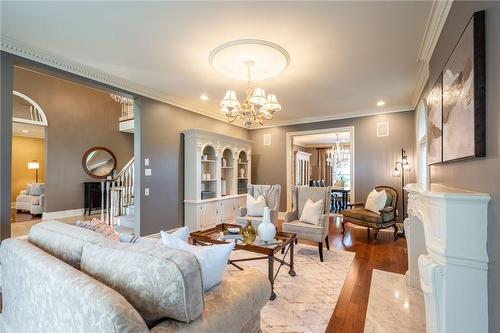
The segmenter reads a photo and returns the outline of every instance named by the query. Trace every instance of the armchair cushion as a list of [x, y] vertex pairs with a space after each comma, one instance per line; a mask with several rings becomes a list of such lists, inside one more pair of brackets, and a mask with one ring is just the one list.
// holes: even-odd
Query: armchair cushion
[[385, 190], [378, 191], [375, 189], [371, 192], [370, 192], [367, 198], [364, 208], [369, 211], [376, 213], [379, 213], [381, 209], [382, 209], [387, 206], [386, 205], [388, 200], [386, 199], [388, 198]]
[[295, 221], [283, 223], [283, 229], [287, 232], [299, 234], [305, 234], [316, 235], [321, 236], [323, 232], [323, 227], [319, 225], [313, 225], [309, 223], [305, 223], [298, 220]]
[[364, 208], [354, 208], [342, 211], [345, 220], [354, 219], [360, 221], [364, 221], [372, 223], [381, 223], [382, 221], [382, 216], [378, 214], [368, 210]]
[[317, 225], [320, 223], [320, 219], [322, 214], [323, 214], [323, 207], [324, 203], [322, 199], [316, 202], [314, 202], [310, 199], [308, 199], [305, 204], [302, 211], [300, 218], [300, 222], [307, 223]]
[[261, 195], [260, 195], [256, 198], [249, 194], [247, 194], [247, 215], [252, 216], [263, 216], [263, 211], [266, 206], [266, 202], [265, 198]]

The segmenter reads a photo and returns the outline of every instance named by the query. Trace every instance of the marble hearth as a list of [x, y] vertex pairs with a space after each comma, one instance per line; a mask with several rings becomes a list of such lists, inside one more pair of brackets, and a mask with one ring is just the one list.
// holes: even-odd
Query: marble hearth
[[427, 332], [488, 332], [488, 301], [487, 286], [488, 258], [486, 250], [487, 230], [487, 209], [490, 198], [488, 194], [474, 192], [432, 184], [429, 191], [420, 189], [414, 184], [409, 184], [404, 188], [408, 193], [408, 217], [404, 223], [408, 243], [409, 269], [406, 275], [408, 284], [423, 291], [425, 302]]

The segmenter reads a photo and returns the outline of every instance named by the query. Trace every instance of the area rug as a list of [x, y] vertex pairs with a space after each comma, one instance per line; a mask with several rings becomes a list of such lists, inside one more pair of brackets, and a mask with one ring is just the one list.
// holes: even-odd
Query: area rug
[[[324, 333], [337, 302], [346, 277], [356, 253], [337, 250], [324, 250], [324, 262], [320, 262], [317, 247], [299, 244], [295, 248], [294, 268], [296, 273], [296, 277], [291, 277], [288, 273], [288, 267], [283, 266], [280, 271], [275, 282], [276, 299], [267, 303], [261, 313], [261, 325], [264, 333], [296, 332], [311, 333]], [[238, 265], [244, 268], [256, 268], [267, 275], [267, 260], [256, 260], [258, 261], [239, 262]], [[255, 257], [255, 254], [244, 251], [234, 251], [230, 259], [236, 259], [248, 257]], [[230, 276], [239, 271], [236, 267], [229, 265], [226, 269], [226, 275]], [[274, 269], [277, 269], [277, 262]]]

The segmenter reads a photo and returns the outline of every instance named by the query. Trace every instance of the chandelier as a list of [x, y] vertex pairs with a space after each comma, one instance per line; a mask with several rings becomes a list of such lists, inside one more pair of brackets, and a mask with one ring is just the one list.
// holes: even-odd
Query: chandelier
[[327, 156], [326, 160], [328, 165], [335, 165], [336, 168], [338, 168], [345, 164], [349, 161], [350, 150], [348, 149], [342, 148], [339, 141], [339, 135], [337, 132], [336, 137], [336, 143], [335, 145], [331, 147], [331, 149], [327, 151]]
[[245, 90], [245, 97], [244, 102], [240, 103], [234, 90], [228, 90], [220, 104], [220, 112], [228, 118], [228, 122], [231, 123], [238, 119], [242, 120], [245, 127], [250, 127], [254, 122], [258, 122], [262, 126], [265, 120], [271, 120], [276, 112], [281, 111], [281, 106], [278, 102], [277, 98], [275, 94], [265, 94], [264, 88], [252, 88], [251, 81], [251, 70], [255, 63], [249, 60], [244, 62], [248, 70], [248, 82], [247, 87]]
[[133, 99], [132, 99], [122, 96], [114, 94], [110, 94], [110, 97], [115, 101], [118, 103], [123, 104], [129, 105], [133, 105], [134, 103]]

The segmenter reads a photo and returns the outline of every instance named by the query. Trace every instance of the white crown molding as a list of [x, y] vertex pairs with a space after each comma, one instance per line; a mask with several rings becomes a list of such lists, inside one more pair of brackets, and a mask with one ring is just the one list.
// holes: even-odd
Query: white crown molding
[[412, 104], [415, 109], [417, 105], [420, 97], [425, 87], [425, 85], [429, 77], [429, 63], [451, 8], [454, 0], [434, 0], [428, 18], [423, 38], [421, 43], [417, 60], [419, 63], [419, 68], [418, 75], [412, 98]]
[[358, 111], [344, 113], [333, 116], [308, 117], [304, 117], [296, 120], [282, 121], [273, 121], [273, 124], [260, 126], [254, 126], [249, 128], [249, 130], [253, 130], [266, 128], [270, 128], [284, 126], [297, 125], [306, 123], [310, 123], [330, 121], [344, 119], [354, 118], [377, 115], [393, 113], [409, 111], [414, 111], [414, 106], [407, 104], [405, 105], [397, 106], [388, 108]]
[[[202, 110], [190, 105], [173, 101], [171, 97], [157, 90], [115, 76], [75, 62], [70, 59], [56, 55], [46, 50], [39, 49], [8, 37], [0, 34], [0, 49], [6, 52], [71, 73], [83, 77], [136, 94], [156, 100], [177, 107], [221, 121], [226, 122], [227, 120], [222, 114], [218, 115]], [[244, 128], [243, 124], [233, 123], [232, 125]]]

